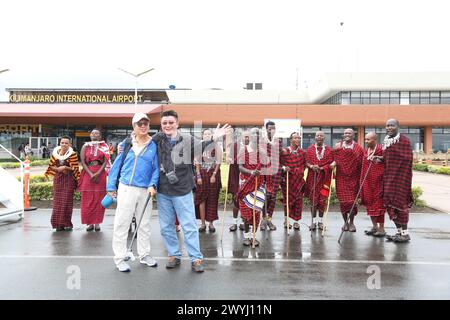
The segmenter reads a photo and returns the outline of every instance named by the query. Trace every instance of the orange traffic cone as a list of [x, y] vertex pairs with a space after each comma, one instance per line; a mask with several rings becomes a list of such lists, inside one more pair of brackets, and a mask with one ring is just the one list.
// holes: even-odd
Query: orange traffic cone
[[30, 194], [29, 190], [30, 168], [30, 161], [28, 157], [29, 156], [26, 156], [24, 169], [24, 211], [30, 211], [35, 210], [38, 208], [36, 207], [30, 207]]

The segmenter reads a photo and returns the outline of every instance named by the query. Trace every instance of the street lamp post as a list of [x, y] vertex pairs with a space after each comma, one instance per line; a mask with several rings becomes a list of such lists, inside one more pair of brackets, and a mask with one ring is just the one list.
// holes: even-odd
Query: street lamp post
[[149, 72], [154, 70], [154, 68], [149, 69], [144, 71], [137, 74], [132, 73], [126, 70], [119, 68], [118, 68], [119, 70], [132, 76], [135, 78], [135, 114], [137, 110], [137, 94], [138, 78], [143, 75]]

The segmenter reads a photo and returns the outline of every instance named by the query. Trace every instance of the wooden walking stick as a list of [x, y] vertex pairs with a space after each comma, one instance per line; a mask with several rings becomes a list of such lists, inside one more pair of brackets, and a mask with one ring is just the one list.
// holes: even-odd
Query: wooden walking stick
[[287, 233], [289, 236], [289, 171], [287, 171], [286, 174], [286, 223]]
[[258, 176], [256, 176], [255, 185], [254, 197], [253, 206], [253, 233], [252, 248], [255, 248], [256, 232], [256, 202], [258, 187]]
[[221, 233], [221, 237], [220, 242], [222, 243], [224, 228], [224, 223], [226, 211], [227, 205], [228, 186], [228, 181], [225, 190], [225, 200], [223, 214], [222, 220]]
[[[371, 161], [370, 160], [369, 166], [363, 179], [361, 183], [357, 194], [350, 211], [348, 216], [345, 222], [345, 226], [347, 224], [351, 214], [357, 201], [363, 186], [369, 172], [373, 162]], [[342, 229], [342, 230], [338, 241], [339, 245], [344, 232], [344, 230]]]
[[333, 177], [333, 169], [331, 173], [330, 187], [328, 199], [327, 203], [327, 207], [324, 215], [323, 222], [323, 227], [322, 232], [321, 234], [323, 238], [327, 227], [327, 214], [328, 214], [331, 197], [331, 188]]

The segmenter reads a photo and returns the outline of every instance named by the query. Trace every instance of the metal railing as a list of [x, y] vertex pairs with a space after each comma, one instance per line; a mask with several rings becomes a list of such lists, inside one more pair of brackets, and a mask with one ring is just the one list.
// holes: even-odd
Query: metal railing
[[9, 150], [0, 144], [0, 149], [5, 151], [13, 158], [19, 162], [20, 166], [20, 183], [16, 178], [10, 174], [4, 169], [0, 167], [0, 175], [3, 175], [2, 179], [0, 179], [0, 199], [7, 208], [0, 211], [0, 220], [8, 218], [17, 214], [21, 220], [23, 218], [24, 210], [23, 194], [24, 176], [24, 169], [25, 163], [20, 159], [16, 156]]

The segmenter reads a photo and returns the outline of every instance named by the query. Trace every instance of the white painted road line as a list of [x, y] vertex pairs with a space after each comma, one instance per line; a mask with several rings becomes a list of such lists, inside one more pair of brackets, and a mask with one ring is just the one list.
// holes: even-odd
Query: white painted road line
[[[235, 258], [217, 257], [215, 258], [205, 258], [204, 261], [245, 262], [255, 262], [298, 263], [312, 263], [345, 264], [357, 264], [404, 265], [425, 265], [446, 266], [450, 266], [450, 261], [446, 262], [446, 261], [441, 262], [435, 261], [394, 261], [372, 260], [327, 260], [311, 259], [307, 257], [296, 259], [273, 259], [261, 258], [263, 259], [255, 258]], [[51, 255], [0, 255], [0, 259], [84, 259], [88, 260], [103, 259], [113, 259], [113, 256], [73, 256]], [[154, 259], [163, 260], [168, 259], [168, 257], [153, 257]], [[191, 260], [187, 257], [182, 257], [181, 260]]]

